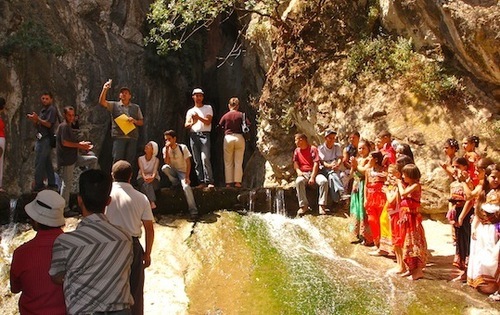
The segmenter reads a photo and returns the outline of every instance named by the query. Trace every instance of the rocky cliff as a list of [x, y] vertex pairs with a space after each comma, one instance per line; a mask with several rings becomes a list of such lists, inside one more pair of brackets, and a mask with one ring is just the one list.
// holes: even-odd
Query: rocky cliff
[[[214, 107], [214, 120], [220, 118], [227, 110], [227, 100], [234, 95], [240, 97], [243, 109], [253, 115], [247, 102], [251, 94], [258, 94], [260, 87], [254, 82], [262, 82], [264, 73], [252, 65], [252, 58], [246, 58], [246, 65], [241, 58], [220, 65], [220, 57], [226, 56], [237, 36], [236, 22], [229, 19], [223, 26], [202, 32], [187, 45], [183, 51], [161, 58], [156, 55], [154, 49], [145, 47], [144, 40], [147, 29], [146, 17], [151, 0], [102, 1], [98, 0], [42, 1], [26, 1], [0, 1], [0, 96], [7, 99], [7, 109], [4, 116], [7, 127], [7, 142], [4, 187], [9, 193], [17, 195], [30, 190], [33, 177], [35, 129], [25, 117], [26, 113], [40, 110], [39, 98], [42, 92], [51, 91], [55, 97], [55, 103], [60, 110], [65, 106], [74, 106], [80, 118], [82, 137], [93, 142], [102, 168], [109, 169], [111, 161], [110, 119], [108, 113], [98, 105], [98, 98], [103, 84], [108, 78], [113, 78], [113, 86], [108, 95], [109, 99], [117, 99], [119, 87], [126, 86], [132, 90], [133, 101], [140, 105], [145, 116], [145, 125], [141, 130], [138, 156], [145, 142], [153, 140], [163, 144], [163, 131], [169, 129], [177, 130], [180, 142], [186, 140], [183, 126], [185, 113], [192, 104], [190, 92], [196, 85], [204, 88], [206, 95], [206, 101]], [[222, 163], [214, 162], [218, 174], [222, 174]], [[213, 156], [219, 156], [220, 146], [214, 149]]]

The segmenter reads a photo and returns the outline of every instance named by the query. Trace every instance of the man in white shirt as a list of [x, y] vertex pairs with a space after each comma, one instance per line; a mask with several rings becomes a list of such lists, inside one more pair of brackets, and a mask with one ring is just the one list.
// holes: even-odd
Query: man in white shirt
[[[110, 195], [111, 201], [106, 210], [106, 215], [111, 223], [122, 228], [132, 236], [133, 246], [133, 259], [130, 276], [130, 288], [134, 301], [132, 308], [132, 314], [143, 314], [143, 305], [144, 269], [150, 266], [151, 260], [151, 254], [154, 238], [154, 232], [153, 223], [154, 219], [151, 207], [146, 195], [134, 189], [130, 182], [132, 175], [132, 168], [129, 162], [122, 160], [115, 162], [112, 168], [113, 184]], [[143, 225], [145, 232], [145, 251], [139, 241], [142, 233], [141, 228]]]
[[191, 155], [186, 145], [177, 143], [177, 138], [174, 130], [169, 130], [164, 132], [165, 146], [162, 151], [165, 164], [162, 166], [162, 170], [167, 176], [172, 184], [173, 187], [181, 185], [186, 198], [191, 219], [196, 219], [198, 215], [198, 211], [190, 183]]
[[344, 193], [344, 188], [341, 179], [341, 171], [343, 155], [342, 149], [339, 143], [336, 142], [336, 131], [328, 130], [324, 134], [325, 142], [318, 147], [319, 156], [321, 161], [321, 172], [328, 180], [330, 195], [333, 202], [338, 203]]
[[212, 106], [203, 104], [204, 92], [199, 88], [195, 88], [192, 93], [192, 97], [195, 105], [186, 112], [185, 128], [189, 129], [190, 145], [195, 165], [196, 174], [200, 183], [200, 187], [205, 187], [214, 188], [214, 183], [210, 157], [210, 134], [212, 125], [211, 125], [213, 114]]

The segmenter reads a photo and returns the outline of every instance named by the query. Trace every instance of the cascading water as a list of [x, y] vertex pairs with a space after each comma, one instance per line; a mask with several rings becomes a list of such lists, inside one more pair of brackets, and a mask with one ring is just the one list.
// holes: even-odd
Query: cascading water
[[255, 208], [255, 202], [256, 192], [255, 190], [251, 190], [249, 193], [249, 212], [254, 212]]
[[[254, 214], [248, 217], [245, 224], [258, 226], [262, 233], [267, 233], [270, 245], [279, 252], [284, 264], [283, 268], [290, 278], [283, 289], [286, 296], [288, 291], [295, 296], [294, 300], [287, 302], [292, 310], [308, 313], [323, 314], [345, 313], [360, 314], [389, 314], [396, 303], [395, 296], [395, 286], [390, 278], [380, 278], [380, 272], [363, 266], [352, 259], [340, 257], [330, 245], [317, 227], [304, 219], [291, 219], [281, 215], [267, 214]], [[376, 296], [372, 292], [378, 292]]]
[[274, 210], [273, 212], [280, 215], [285, 216], [287, 215], [286, 207], [285, 205], [284, 190], [282, 189], [277, 189], [275, 193], [274, 204]]
[[17, 232], [18, 228], [18, 223], [14, 223], [14, 215], [17, 204], [17, 199], [11, 199], [10, 201], [9, 224], [1, 227], [0, 234], [0, 244], [2, 251], [3, 257], [10, 259], [11, 254], [11, 244], [13, 239]]
[[273, 210], [273, 205], [272, 190], [270, 188], [266, 188], [266, 205], [267, 211], [265, 212], [272, 212]]

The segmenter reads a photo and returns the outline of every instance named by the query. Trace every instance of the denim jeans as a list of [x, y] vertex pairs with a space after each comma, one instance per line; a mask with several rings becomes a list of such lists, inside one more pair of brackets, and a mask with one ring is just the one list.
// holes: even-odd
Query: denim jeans
[[200, 183], [210, 184], [214, 182], [213, 177], [211, 164], [210, 159], [210, 133], [206, 132], [191, 132], [190, 135], [190, 145], [195, 165], [195, 171]]
[[190, 214], [198, 214], [198, 212], [191, 186], [185, 182], [186, 174], [185, 172], [181, 172], [167, 164], [162, 166], [162, 171], [169, 179], [173, 186], [177, 186], [180, 183], [184, 192], [187, 201], [188, 207]]
[[52, 148], [50, 144], [50, 136], [46, 136], [36, 141], [35, 148], [35, 189], [44, 189], [44, 181], [46, 178], [48, 182], [48, 186], [52, 187], [56, 186], [54, 171], [52, 163]]
[[155, 178], [152, 182], [148, 183], [144, 181], [145, 180], [141, 177], [140, 176], [137, 180], [138, 185], [141, 192], [146, 195], [150, 203], [151, 202], [156, 202], [156, 196], [155, 191], [159, 189], [160, 184], [158, 180], [158, 179]]

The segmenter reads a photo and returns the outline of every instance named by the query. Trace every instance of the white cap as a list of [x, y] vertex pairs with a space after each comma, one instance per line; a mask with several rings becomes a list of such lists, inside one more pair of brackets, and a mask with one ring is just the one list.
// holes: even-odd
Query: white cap
[[44, 225], [52, 227], [59, 227], [65, 225], [64, 213], [65, 201], [58, 193], [52, 190], [41, 190], [37, 195], [34, 200], [25, 206], [25, 210], [28, 215], [35, 221]]
[[204, 94], [203, 90], [200, 88], [196, 88], [192, 91], [192, 95], [199, 94]]

